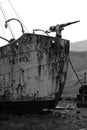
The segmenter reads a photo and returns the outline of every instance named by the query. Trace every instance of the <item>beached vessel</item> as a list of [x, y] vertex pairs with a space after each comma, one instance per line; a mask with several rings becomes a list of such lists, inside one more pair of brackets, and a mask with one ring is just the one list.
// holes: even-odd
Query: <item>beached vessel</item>
[[33, 34], [28, 34], [24, 33], [19, 39], [13, 41], [7, 45], [0, 48], [0, 110], [5, 108], [10, 111], [14, 111], [18, 108], [21, 113], [21, 110], [26, 112], [30, 110], [31, 111], [37, 111], [43, 109], [50, 108], [54, 108], [57, 104], [60, 99], [65, 83], [68, 65], [69, 47], [69, 42], [68, 40], [60, 39], [56, 37], [52, 37], [48, 36]]
[[[9, 23], [11, 20], [15, 20], [19, 22], [21, 26], [23, 35], [16, 39], [11, 39], [10, 41], [2, 37], [0, 37], [8, 42], [8, 44], [4, 46], [0, 47], [0, 112], [6, 111], [9, 113], [22, 114], [38, 112], [42, 111], [44, 109], [51, 109], [55, 108], [59, 101], [60, 101], [61, 97], [64, 87], [66, 79], [68, 66], [69, 50], [69, 40], [63, 39], [62, 39], [61, 35], [61, 31], [67, 26], [78, 22], [80, 21], [77, 21], [69, 23], [52, 26], [47, 31], [41, 30], [39, 30], [39, 31], [43, 31], [46, 35], [35, 34], [35, 31], [38, 31], [38, 30], [39, 29], [33, 30], [33, 33], [24, 33], [23, 25], [22, 24], [20, 20], [14, 18], [7, 20], [5, 23], [5, 28], [9, 27], [8, 21]], [[56, 36], [54, 37], [49, 35], [50, 32], [55, 32]]]

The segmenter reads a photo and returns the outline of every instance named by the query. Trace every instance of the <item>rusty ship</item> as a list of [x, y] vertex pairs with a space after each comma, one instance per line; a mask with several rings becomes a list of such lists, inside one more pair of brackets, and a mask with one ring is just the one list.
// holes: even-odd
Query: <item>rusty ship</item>
[[[5, 22], [5, 27], [9, 26], [8, 22], [12, 21], [10, 20], [15, 20], [19, 22], [21, 26], [22, 30], [22, 34], [18, 39], [14, 39], [8, 40], [1, 36], [0, 37], [2, 39], [7, 41], [8, 43], [7, 45], [0, 47], [0, 113], [5, 112], [19, 114], [24, 114], [28, 113], [39, 112], [43, 110], [44, 109], [54, 109], [60, 100], [64, 87], [66, 79], [68, 66], [69, 50], [69, 40], [63, 39], [62, 40], [61, 33], [61, 32], [66, 26], [79, 22], [79, 21], [72, 22], [64, 24], [57, 24], [56, 26], [52, 26], [48, 29], [50, 30], [43, 31], [45, 30], [39, 30], [44, 32], [46, 35], [35, 33], [40, 29], [33, 30], [33, 33], [24, 33], [23, 25], [22, 24], [18, 19], [13, 18], [6, 21]], [[51, 36], [48, 34], [52, 32], [56, 32], [56, 36]]]
[[0, 48], [0, 110], [2, 110], [7, 109], [9, 112], [18, 109], [18, 113], [22, 111], [28, 112], [29, 111], [36, 111], [49, 108], [50, 109], [55, 108], [55, 107], [60, 99], [65, 84], [68, 65], [69, 47], [69, 42], [68, 40], [60, 39], [56, 37], [52, 37], [34, 34], [24, 34], [18, 39], [7, 45]]

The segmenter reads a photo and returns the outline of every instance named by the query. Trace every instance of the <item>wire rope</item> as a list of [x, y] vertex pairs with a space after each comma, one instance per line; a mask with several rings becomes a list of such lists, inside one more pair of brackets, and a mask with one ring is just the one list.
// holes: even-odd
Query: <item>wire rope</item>
[[76, 76], [78, 80], [82, 87], [82, 85], [83, 85], [80, 79], [79, 78], [77, 73], [72, 63], [70, 58], [69, 57], [69, 62]]
[[[3, 7], [1, 1], [0, 2], [0, 9], [2, 13], [5, 20], [6, 22], [7, 18], [7, 17]], [[14, 38], [14, 35], [12, 30], [9, 24], [8, 23], [9, 29], [10, 31], [13, 38]]]
[[1, 22], [0, 20], [0, 24], [5, 38], [6, 38], [6, 35]]
[[23, 25], [27, 32], [28, 32], [28, 30], [23, 23], [17, 12], [10, 1], [11, 0], [8, 0], [9, 3], [12, 8], [19, 19]]

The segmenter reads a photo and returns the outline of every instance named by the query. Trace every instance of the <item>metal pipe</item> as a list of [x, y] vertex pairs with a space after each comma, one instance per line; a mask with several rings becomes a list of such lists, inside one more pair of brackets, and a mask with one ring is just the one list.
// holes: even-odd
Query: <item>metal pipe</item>
[[20, 22], [21, 21], [15, 18], [11, 18], [13, 19], [10, 19], [6, 21], [5, 22], [5, 28], [7, 28], [8, 24], [7, 23], [13, 20], [15, 20], [19, 22], [21, 26], [23, 35], [24, 33], [24, 29], [22, 23]]

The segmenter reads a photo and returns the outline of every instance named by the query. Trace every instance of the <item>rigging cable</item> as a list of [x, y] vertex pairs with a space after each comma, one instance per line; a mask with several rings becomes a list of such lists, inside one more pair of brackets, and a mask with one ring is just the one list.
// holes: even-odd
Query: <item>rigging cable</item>
[[83, 85], [80, 79], [79, 78], [77, 73], [76, 70], [75, 70], [73, 65], [69, 57], [69, 62], [76, 76], [78, 80], [82, 87], [82, 85]]
[[[0, 8], [6, 22], [7, 18], [7, 17], [3, 8], [1, 1], [0, 2]], [[12, 30], [9, 24], [8, 23], [9, 29], [10, 31], [13, 38], [14, 38], [14, 35]]]
[[2, 37], [1, 35], [0, 38], [8, 42], [10, 41], [8, 40], [7, 39]]
[[0, 20], [0, 24], [5, 38], [6, 38], [6, 35], [1, 22]]
[[[6, 39], [6, 35], [5, 35], [5, 32], [1, 23], [1, 21], [0, 22], [1, 27], [4, 34], [4, 37], [0, 36], [1, 39], [5, 40], [6, 42], [9, 42], [9, 40]], [[5, 38], [4, 38], [5, 37]]]
[[15, 9], [10, 1], [11, 0], [8, 0], [9, 3], [12, 8], [19, 19], [23, 25], [27, 32], [28, 32], [28, 30], [23, 23], [21, 19]]

